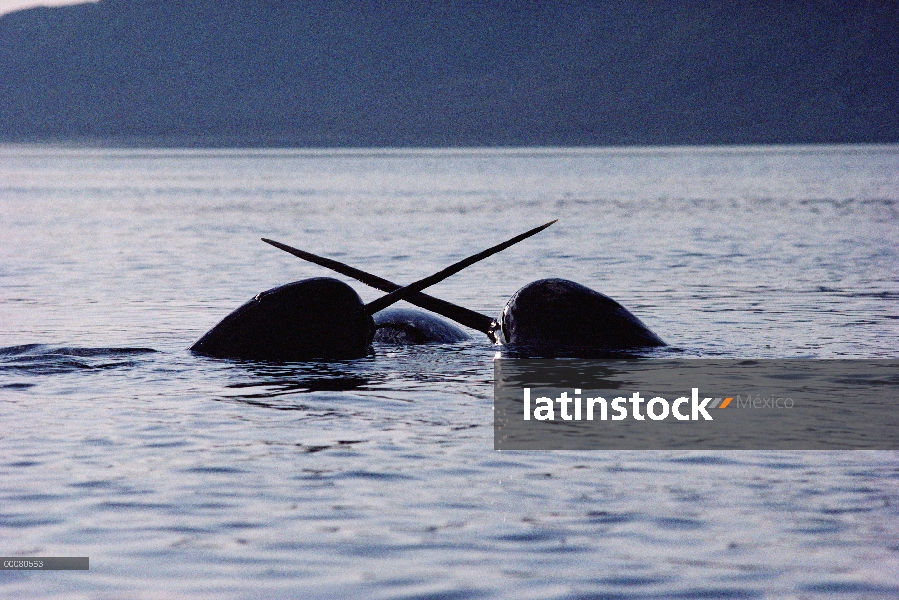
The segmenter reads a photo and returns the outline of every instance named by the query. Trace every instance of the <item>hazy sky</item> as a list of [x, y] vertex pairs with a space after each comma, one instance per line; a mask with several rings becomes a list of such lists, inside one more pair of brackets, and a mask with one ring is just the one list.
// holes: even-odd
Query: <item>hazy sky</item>
[[18, 10], [39, 6], [57, 6], [75, 4], [85, 3], [84, 0], [0, 0], [0, 15]]

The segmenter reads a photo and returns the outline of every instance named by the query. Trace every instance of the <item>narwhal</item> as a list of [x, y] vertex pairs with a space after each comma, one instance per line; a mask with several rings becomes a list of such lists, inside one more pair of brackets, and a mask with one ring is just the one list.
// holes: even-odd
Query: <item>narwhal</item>
[[413, 309], [392, 307], [374, 314], [375, 331], [373, 342], [394, 345], [411, 345], [431, 343], [451, 344], [470, 340], [471, 336], [463, 330], [453, 324], [438, 318], [429, 313]]
[[[552, 278], [539, 280], [523, 286], [507, 302], [499, 320], [418, 292], [406, 295], [404, 299], [410, 303], [448, 318], [456, 322], [486, 334], [492, 342], [513, 348], [521, 356], [539, 356], [558, 355], [587, 357], [600, 356], [619, 351], [630, 352], [638, 349], [665, 346], [665, 342], [622, 305], [610, 297], [570, 280]], [[325, 267], [385, 292], [402, 289], [399, 285], [351, 266], [267, 239], [263, 241], [303, 259]]]
[[[294, 282], [262, 292], [227, 316], [189, 349], [196, 354], [222, 358], [276, 361], [333, 360], [360, 358], [368, 353], [376, 328], [372, 316], [400, 300], [414, 297], [424, 289], [439, 282], [469, 266], [517, 243], [552, 225], [552, 221], [460, 261], [430, 276], [404, 287], [396, 286], [385, 295], [366, 305], [349, 285], [332, 278], [320, 277]], [[471, 311], [446, 303], [448, 311], [464, 321]]]

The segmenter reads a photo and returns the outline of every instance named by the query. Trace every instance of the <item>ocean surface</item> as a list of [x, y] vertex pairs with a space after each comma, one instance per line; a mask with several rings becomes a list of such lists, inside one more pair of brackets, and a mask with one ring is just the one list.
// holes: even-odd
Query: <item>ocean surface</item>
[[[895, 452], [496, 452], [492, 447], [493, 360], [501, 350], [476, 331], [468, 342], [451, 345], [375, 346], [370, 357], [352, 361], [279, 365], [197, 358], [186, 349], [226, 314], [262, 290], [326, 272], [260, 242], [263, 236], [342, 261], [400, 283], [411, 282], [508, 237], [557, 217], [550, 229], [427, 290], [436, 296], [494, 316], [518, 287], [545, 276], [573, 279], [617, 299], [672, 346], [659, 356], [746, 358], [897, 358], [899, 345], [899, 146], [367, 151], [75, 149], [0, 145], [0, 556], [90, 556], [90, 571], [0, 571], [0, 596], [80, 598], [899, 598], [899, 455]], [[382, 294], [345, 278], [367, 302]]]

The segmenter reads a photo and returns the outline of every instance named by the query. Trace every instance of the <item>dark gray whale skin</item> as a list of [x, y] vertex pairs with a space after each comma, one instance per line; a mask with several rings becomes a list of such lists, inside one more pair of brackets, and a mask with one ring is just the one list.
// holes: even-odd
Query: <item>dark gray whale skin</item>
[[631, 350], [641, 348], [665, 346], [665, 342], [652, 332], [636, 317], [612, 298], [572, 281], [554, 278], [535, 281], [523, 287], [512, 296], [504, 308], [501, 320], [502, 333], [507, 345], [566, 351], [576, 355], [586, 356], [583, 351], [598, 350]]
[[418, 310], [403, 308], [390, 308], [374, 314], [375, 329], [374, 342], [393, 344], [455, 343], [471, 339], [469, 335], [459, 328], [430, 314]]
[[354, 359], [366, 356], [369, 352], [375, 329], [373, 320], [359, 296], [350, 286], [336, 279], [321, 277], [294, 282], [262, 292], [227, 316], [189, 349], [196, 354], [220, 358], [259, 360], [283, 362], [293, 361]]

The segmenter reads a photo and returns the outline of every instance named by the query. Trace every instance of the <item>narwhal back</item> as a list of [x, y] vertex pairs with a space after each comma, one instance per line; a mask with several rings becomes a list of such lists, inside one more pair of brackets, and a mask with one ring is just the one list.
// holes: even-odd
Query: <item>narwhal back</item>
[[313, 278], [291, 283], [262, 292], [230, 314], [191, 347], [192, 352], [215, 357], [279, 361], [295, 361], [315, 359], [345, 359], [362, 357], [368, 353], [374, 331], [374, 325], [359, 296], [351, 287], [334, 278]]

